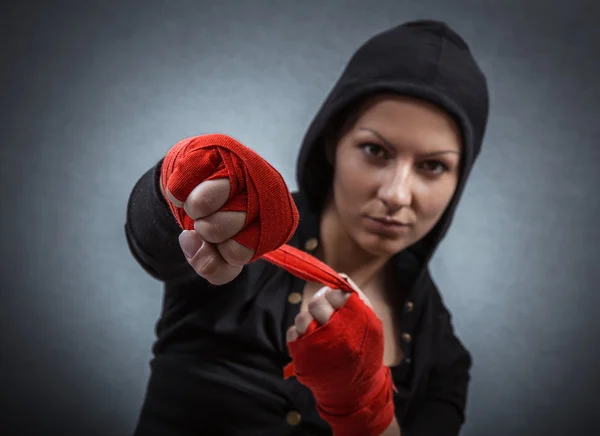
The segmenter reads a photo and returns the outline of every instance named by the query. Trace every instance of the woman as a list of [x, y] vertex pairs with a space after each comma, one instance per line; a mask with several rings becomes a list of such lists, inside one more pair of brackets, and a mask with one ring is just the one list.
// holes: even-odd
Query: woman
[[[368, 419], [373, 421], [391, 406], [393, 413], [381, 429], [380, 434], [427, 435], [458, 435], [463, 422], [471, 362], [469, 353], [455, 335], [448, 312], [428, 272], [429, 261], [448, 228], [469, 174], [480, 149], [488, 117], [488, 93], [486, 81], [464, 40], [444, 23], [418, 20], [390, 29], [371, 38], [355, 53], [310, 126], [301, 147], [297, 169], [299, 191], [293, 195], [301, 220], [289, 244], [308, 252], [351, 279], [363, 300], [382, 322], [382, 342], [381, 356], [357, 356], [360, 362], [379, 359], [389, 371], [394, 390], [390, 401], [378, 396], [383, 408], [372, 407]], [[349, 294], [335, 289], [322, 289], [320, 284], [302, 280], [262, 259], [251, 261], [256, 252], [233, 239], [244, 227], [245, 213], [222, 210], [231, 186], [227, 178], [200, 183], [186, 198], [176, 198], [170, 190], [162, 160], [138, 180], [129, 200], [126, 232], [131, 251], [142, 267], [165, 285], [163, 312], [157, 325], [150, 380], [135, 435], [320, 435], [353, 433], [324, 411], [320, 388], [330, 382], [324, 379], [312, 384], [282, 377], [282, 370], [290, 361], [290, 351], [306, 337], [311, 322], [323, 327], [348, 304]], [[179, 206], [195, 223], [195, 231], [182, 231], [172, 211]], [[333, 411], [348, 399], [343, 386], [336, 384], [339, 394], [327, 397]], [[333, 356], [314, 355], [308, 358], [318, 362]], [[346, 328], [353, 329], [351, 318]]]

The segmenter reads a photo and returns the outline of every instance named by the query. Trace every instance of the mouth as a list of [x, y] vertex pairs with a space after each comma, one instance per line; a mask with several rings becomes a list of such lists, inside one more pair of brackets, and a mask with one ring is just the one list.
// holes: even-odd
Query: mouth
[[395, 234], [400, 233], [404, 231], [410, 227], [410, 225], [406, 223], [385, 217], [374, 217], [368, 216], [364, 218], [368, 229], [377, 233], [388, 233]]
[[369, 217], [371, 216], [367, 217], [372, 220], [376, 221], [385, 225], [396, 226], [408, 226], [408, 223], [403, 222], [393, 219], [389, 217]]

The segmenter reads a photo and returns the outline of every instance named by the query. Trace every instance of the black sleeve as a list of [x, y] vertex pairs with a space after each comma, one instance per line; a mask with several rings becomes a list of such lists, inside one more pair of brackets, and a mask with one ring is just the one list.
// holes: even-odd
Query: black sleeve
[[135, 185], [129, 197], [126, 215], [125, 232], [129, 248], [133, 256], [143, 269], [153, 277], [161, 281], [178, 282], [189, 280], [199, 280], [197, 275], [186, 260], [179, 245], [178, 237], [182, 230], [173, 216], [160, 190], [160, 172], [163, 158], [158, 163], [141, 176]]
[[465, 412], [472, 359], [470, 354], [457, 337], [454, 332], [449, 312], [442, 306], [437, 316], [438, 326], [438, 345], [435, 362], [431, 370], [424, 401], [419, 407], [409, 427], [403, 429], [402, 436], [458, 436], [465, 419]]

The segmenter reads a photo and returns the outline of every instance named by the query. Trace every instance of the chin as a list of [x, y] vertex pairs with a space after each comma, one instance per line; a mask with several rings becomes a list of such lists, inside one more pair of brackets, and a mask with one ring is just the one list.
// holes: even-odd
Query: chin
[[374, 256], [381, 257], [391, 257], [403, 250], [410, 245], [410, 241], [406, 240], [406, 242], [403, 238], [393, 239], [362, 231], [356, 241], [361, 248], [368, 253]]

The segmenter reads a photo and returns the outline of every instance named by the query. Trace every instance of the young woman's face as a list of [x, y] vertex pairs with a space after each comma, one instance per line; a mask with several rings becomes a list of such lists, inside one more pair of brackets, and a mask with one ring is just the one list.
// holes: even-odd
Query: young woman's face
[[417, 242], [433, 228], [448, 205], [456, 189], [460, 170], [461, 139], [459, 129], [450, 116], [434, 106], [420, 100], [392, 95], [383, 95], [370, 100], [358, 116], [355, 123], [341, 137], [334, 152], [333, 208], [340, 225], [355, 242], [366, 251], [378, 256], [390, 256]]

